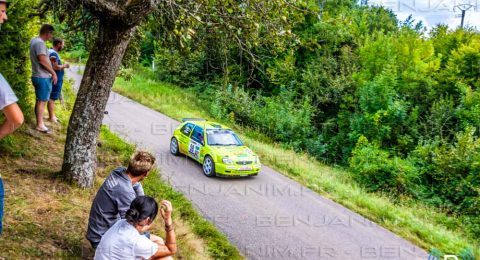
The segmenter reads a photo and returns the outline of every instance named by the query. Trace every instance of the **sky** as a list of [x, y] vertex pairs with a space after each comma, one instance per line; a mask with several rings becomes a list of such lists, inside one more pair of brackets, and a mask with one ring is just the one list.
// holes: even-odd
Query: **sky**
[[411, 13], [415, 21], [422, 21], [425, 26], [429, 29], [440, 23], [446, 24], [451, 28], [459, 27], [462, 19], [458, 16], [462, 13], [459, 9], [454, 7], [460, 4], [469, 4], [473, 6], [466, 13], [464, 25], [473, 26], [480, 30], [480, 0], [369, 0], [368, 3], [372, 5], [380, 5], [393, 10], [393, 11], [401, 21], [406, 19]]

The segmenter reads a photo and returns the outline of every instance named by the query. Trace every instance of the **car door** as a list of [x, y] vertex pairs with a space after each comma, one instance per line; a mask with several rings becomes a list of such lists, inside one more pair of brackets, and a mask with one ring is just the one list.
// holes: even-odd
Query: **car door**
[[179, 143], [180, 152], [184, 154], [187, 154], [190, 140], [190, 136], [194, 129], [195, 125], [191, 123], [186, 123], [180, 130], [179, 141], [178, 139]]
[[188, 155], [198, 161], [201, 161], [201, 153], [204, 146], [204, 130], [201, 126], [196, 125], [190, 137], [190, 141], [188, 147]]

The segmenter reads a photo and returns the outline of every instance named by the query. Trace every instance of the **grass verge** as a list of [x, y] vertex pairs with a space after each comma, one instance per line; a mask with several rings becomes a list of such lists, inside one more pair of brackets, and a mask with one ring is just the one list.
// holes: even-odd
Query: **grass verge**
[[[33, 130], [33, 123], [27, 123], [13, 135], [0, 141], [0, 169], [5, 187], [5, 202], [4, 231], [0, 239], [0, 259], [91, 259], [94, 253], [85, 237], [90, 207], [97, 190], [112, 169], [125, 164], [135, 148], [104, 128], [102, 128], [100, 138], [102, 144], [98, 149], [98, 160], [97, 175], [94, 188], [87, 190], [76, 187], [65, 181], [60, 173], [68, 119], [73, 105], [74, 96], [70, 82], [66, 82], [64, 95], [67, 102], [63, 109], [60, 105], [57, 110], [62, 124], [49, 126], [54, 132], [50, 135], [45, 135]], [[171, 190], [167, 184], [163, 183], [157, 173], [149, 176], [144, 182], [146, 194], [161, 199], [170, 199], [175, 207], [174, 220], [176, 225], [177, 241], [179, 249], [176, 259], [242, 259], [237, 249], [211, 224], [201, 218], [200, 214], [196, 212], [191, 203], [180, 194]], [[160, 223], [153, 232], [164, 237]]]
[[199, 117], [217, 121], [231, 126], [239, 133], [246, 144], [254, 150], [262, 159], [263, 163], [318, 193], [335, 201], [379, 224], [428, 251], [436, 248], [447, 254], [458, 254], [466, 248], [471, 249], [479, 259], [480, 255], [478, 248], [480, 244], [478, 239], [469, 237], [463, 232], [461, 221], [455, 216], [449, 216], [437, 209], [426, 206], [419, 202], [406, 198], [391, 198], [388, 194], [372, 193], [367, 192], [350, 178], [348, 172], [342, 169], [326, 166], [306, 154], [297, 153], [269, 140], [261, 134], [251, 129], [213, 118], [209, 112], [210, 104], [204, 100], [199, 100], [198, 95], [191, 90], [180, 88], [174, 85], [156, 81], [154, 77], [146, 71], [139, 70], [129, 82], [118, 77], [113, 88], [119, 93], [178, 120], [185, 117]]

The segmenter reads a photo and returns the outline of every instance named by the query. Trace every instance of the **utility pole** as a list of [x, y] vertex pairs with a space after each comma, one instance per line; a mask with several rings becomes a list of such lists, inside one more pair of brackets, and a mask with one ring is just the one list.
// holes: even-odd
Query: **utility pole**
[[324, 5], [325, 7], [326, 0], [317, 0], [317, 1], [319, 8], [319, 12], [318, 16], [319, 20], [321, 20], [323, 15]]
[[461, 11], [461, 16], [460, 14], [461, 19], [461, 23], [460, 28], [462, 28], [463, 30], [464, 25], [464, 21], [466, 13], [466, 11], [467, 11], [473, 7], [474, 7], [474, 5], [469, 3], [461, 3], [463, 4], [459, 4], [454, 7], [454, 10], [457, 9]]
[[155, 71], [155, 58], [156, 57], [152, 56], [152, 71]]

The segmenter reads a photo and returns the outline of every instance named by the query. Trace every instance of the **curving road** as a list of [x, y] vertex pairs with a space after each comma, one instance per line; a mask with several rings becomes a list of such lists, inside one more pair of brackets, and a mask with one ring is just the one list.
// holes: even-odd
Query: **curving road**
[[[203, 175], [200, 165], [193, 161], [184, 157], [173, 157], [169, 151], [169, 142], [172, 130], [180, 123], [164, 115], [118, 94], [112, 93], [107, 107], [108, 115], [105, 115], [104, 124], [128, 141], [155, 153], [163, 178], [188, 197], [205, 218], [214, 223], [243, 254], [247, 259], [427, 259], [429, 254], [389, 231], [336, 203], [325, 198], [265, 166], [257, 177], [246, 179], [230, 179], [208, 178]], [[74, 69], [67, 72], [70, 78], [74, 78], [78, 87], [82, 76], [74, 73]]]

